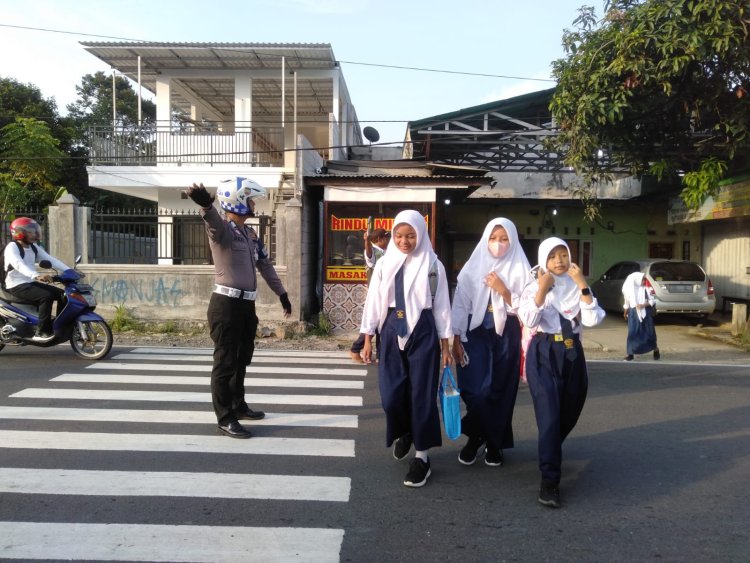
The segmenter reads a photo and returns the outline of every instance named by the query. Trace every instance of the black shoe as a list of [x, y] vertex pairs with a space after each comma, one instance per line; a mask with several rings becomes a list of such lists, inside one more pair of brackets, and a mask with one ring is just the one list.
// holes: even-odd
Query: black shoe
[[247, 407], [238, 409], [235, 413], [238, 419], [251, 420], [259, 420], [265, 418], [265, 413], [262, 411], [255, 411]]
[[538, 498], [538, 502], [543, 505], [553, 508], [559, 508], [561, 505], [559, 487], [557, 483], [542, 480]]
[[660, 361], [660, 352], [658, 348], [653, 351], [653, 359], [658, 361], [659, 359]]
[[481, 448], [484, 443], [484, 439], [482, 437], [474, 436], [470, 436], [468, 442], [460, 452], [458, 458], [459, 462], [464, 465], [472, 465], [476, 459], [478, 450]]
[[393, 447], [393, 457], [397, 460], [401, 460], [405, 458], [408, 454], [411, 448], [413, 440], [411, 433], [406, 433], [395, 441]]
[[219, 432], [230, 437], [244, 439], [249, 438], [252, 436], [250, 432], [237, 421], [233, 421], [225, 425], [219, 425], [218, 428]]
[[493, 467], [502, 466], [504, 462], [504, 458], [503, 453], [501, 449], [488, 446], [485, 453], [485, 465]]
[[431, 469], [429, 460], [426, 462], [418, 458], [414, 458], [410, 463], [410, 468], [403, 482], [405, 486], [417, 488], [425, 485], [429, 476], [431, 475]]
[[624, 361], [632, 361], [634, 359], [634, 355], [630, 354], [624, 358]]

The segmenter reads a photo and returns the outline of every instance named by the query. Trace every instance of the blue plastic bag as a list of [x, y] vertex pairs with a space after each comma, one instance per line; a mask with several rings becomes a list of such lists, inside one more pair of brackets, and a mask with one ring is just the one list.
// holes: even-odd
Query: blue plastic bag
[[439, 396], [443, 414], [443, 421], [446, 434], [449, 439], [454, 440], [458, 439], [461, 434], [460, 392], [450, 367], [445, 367], [442, 376], [439, 388]]

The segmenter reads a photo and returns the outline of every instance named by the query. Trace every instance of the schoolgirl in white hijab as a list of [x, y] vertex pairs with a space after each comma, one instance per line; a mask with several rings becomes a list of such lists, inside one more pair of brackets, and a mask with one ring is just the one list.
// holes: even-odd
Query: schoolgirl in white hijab
[[[480, 240], [458, 276], [458, 284], [454, 301], [452, 322], [455, 334], [461, 335], [461, 341], [466, 341], [467, 325], [469, 332], [482, 324], [490, 298], [492, 301], [494, 322], [496, 333], [502, 336], [508, 313], [516, 314], [523, 290], [532, 281], [529, 263], [518, 240], [517, 230], [513, 222], [505, 218], [495, 218], [487, 224]], [[511, 301], [506, 303], [500, 292], [492, 291], [488, 282], [488, 276], [493, 273], [500, 278], [510, 293]], [[498, 226], [507, 231], [508, 243], [490, 242], [490, 237]], [[472, 321], [467, 324], [469, 313]]]
[[638, 317], [642, 321], [646, 317], [647, 311], [646, 307], [650, 306], [654, 306], [655, 302], [653, 295], [646, 291], [643, 284], [644, 272], [634, 272], [627, 276], [623, 284], [622, 289], [624, 300], [624, 307], [626, 319], [628, 309], [635, 309]]
[[[576, 425], [587, 396], [588, 379], [583, 347], [580, 340], [581, 325], [594, 326], [603, 320], [605, 313], [598, 305], [580, 268], [570, 261], [570, 249], [561, 238], [551, 237], [541, 242], [538, 253], [538, 272], [535, 281], [523, 292], [518, 316], [527, 327], [538, 328], [527, 349], [526, 372], [538, 430], [538, 451], [541, 482], [537, 499], [540, 504], [552, 508], [561, 507], [560, 489], [563, 441]], [[572, 328], [572, 335], [567, 328], [568, 320]]]
[[628, 322], [628, 331], [626, 345], [627, 354], [624, 359], [631, 362], [636, 354], [642, 354], [652, 351], [655, 360], [660, 360], [660, 352], [658, 347], [653, 315], [649, 309], [655, 305], [655, 299], [652, 293], [647, 290], [644, 284], [644, 272], [635, 272], [628, 275], [623, 284], [622, 289], [624, 300], [624, 317]]
[[[404, 266], [404, 292], [408, 332], [405, 337], [398, 336], [399, 348], [403, 350], [417, 323], [421, 314], [424, 309], [433, 309], [436, 327], [440, 338], [448, 338], [452, 336], [450, 313], [450, 301], [445, 270], [432, 248], [424, 217], [416, 210], [406, 210], [401, 212], [394, 218], [392, 234], [384, 255], [376, 264], [368, 292], [360, 330], [365, 334], [374, 334], [376, 328], [382, 329], [390, 307], [395, 307], [395, 276], [400, 268]], [[397, 245], [394, 234], [397, 226], [406, 223], [416, 231], [417, 237], [416, 247], [407, 254], [401, 251]], [[433, 303], [430, 287], [429, 273], [434, 266], [438, 281], [437, 289]]]
[[[441, 364], [438, 359], [437, 351], [442, 351], [442, 368], [452, 363], [448, 338], [452, 335], [449, 294], [445, 269], [432, 250], [424, 217], [417, 211], [407, 210], [399, 213], [394, 219], [391, 239], [384, 255], [375, 265], [368, 290], [360, 330], [366, 336], [362, 355], [368, 364], [372, 356], [372, 335], [380, 329], [378, 381], [382, 404], [386, 417], [386, 446], [393, 446], [393, 457], [398, 460], [405, 459], [414, 444], [415, 454], [403, 483], [407, 487], [420, 487], [426, 484], [431, 471], [428, 449], [442, 445], [437, 395]], [[396, 276], [403, 267], [403, 310], [396, 304]], [[432, 271], [437, 276], [434, 298], [431, 291], [429, 278]], [[401, 333], [401, 316], [405, 317], [406, 329]]]
[[[458, 370], [458, 383], [466, 408], [466, 414], [462, 420], [462, 431], [469, 439], [457, 458], [462, 465], [473, 465], [482, 446], [486, 443], [484, 461], [487, 466], [501, 466], [504, 462], [503, 449], [513, 447], [512, 420], [519, 382], [521, 361], [521, 329], [516, 314], [522, 292], [531, 281], [529, 263], [520, 245], [515, 224], [506, 218], [495, 218], [487, 224], [479, 242], [459, 274], [452, 310], [454, 333], [453, 351], [457, 362], [462, 363]], [[492, 308], [492, 323], [484, 323], [490, 304]]]
[[[591, 292], [580, 268], [570, 261], [570, 249], [565, 241], [557, 237], [550, 237], [541, 242], [538, 251], [538, 261], [536, 281], [527, 287], [522, 298], [518, 314], [525, 326], [532, 328], [537, 327], [542, 333], [555, 334], [561, 333], [561, 326], [558, 314], [571, 321], [574, 333], [580, 334], [581, 330], [580, 326], [595, 326], [601, 322], [605, 316]], [[561, 246], [565, 250], [553, 256], [553, 251], [559, 250]]]

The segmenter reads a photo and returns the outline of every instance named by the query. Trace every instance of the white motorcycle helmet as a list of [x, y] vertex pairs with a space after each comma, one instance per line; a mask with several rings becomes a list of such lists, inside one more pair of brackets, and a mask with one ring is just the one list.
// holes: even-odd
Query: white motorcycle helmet
[[216, 195], [222, 209], [240, 215], [252, 215], [248, 200], [259, 198], [266, 197], [266, 190], [257, 183], [249, 179], [242, 177], [237, 177], [219, 182]]

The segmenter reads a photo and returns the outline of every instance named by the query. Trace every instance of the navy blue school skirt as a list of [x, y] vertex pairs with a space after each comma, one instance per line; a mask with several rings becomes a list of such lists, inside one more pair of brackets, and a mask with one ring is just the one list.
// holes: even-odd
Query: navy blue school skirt
[[466, 367], [457, 366], [458, 382], [462, 398], [466, 406], [466, 414], [462, 420], [462, 432], [468, 436], [482, 436], [491, 446], [503, 449], [512, 448], [514, 444], [512, 426], [512, 419], [519, 385], [521, 357], [521, 327], [517, 317], [509, 314], [502, 336], [498, 335], [494, 328], [488, 329], [481, 325], [467, 333], [467, 342], [462, 343], [470, 362]]
[[440, 346], [432, 310], [424, 309], [403, 350], [399, 350], [396, 330], [393, 321], [394, 312], [390, 309], [381, 331], [381, 346], [378, 368], [381, 399], [386, 418], [386, 445], [390, 447], [393, 441], [411, 431], [416, 450], [424, 450], [441, 445], [441, 430], [437, 399], [440, 362]]
[[627, 354], [631, 355], [647, 353], [657, 348], [657, 342], [654, 323], [653, 308], [647, 308], [645, 318], [641, 321], [638, 317], [636, 308], [630, 308], [628, 314]]

